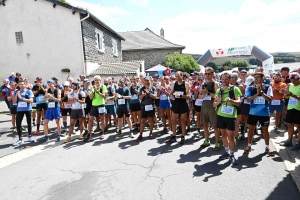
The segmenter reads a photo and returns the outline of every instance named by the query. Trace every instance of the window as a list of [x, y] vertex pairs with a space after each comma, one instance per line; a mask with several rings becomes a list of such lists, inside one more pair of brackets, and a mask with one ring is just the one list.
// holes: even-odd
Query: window
[[114, 56], [118, 56], [118, 54], [117, 41], [114, 39], [112, 39], [113, 53]]
[[17, 44], [19, 44], [23, 43], [23, 39], [22, 32], [15, 32], [16, 40]]
[[95, 32], [96, 30], [96, 37], [95, 35], [96, 39], [96, 46], [99, 51], [104, 52], [104, 43], [103, 32], [99, 31], [101, 30], [96, 29]]

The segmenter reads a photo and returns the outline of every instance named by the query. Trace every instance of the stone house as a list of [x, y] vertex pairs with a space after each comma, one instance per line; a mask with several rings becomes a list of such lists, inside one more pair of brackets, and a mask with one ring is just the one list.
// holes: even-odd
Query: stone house
[[[0, 0], [0, 11], [1, 15], [0, 26], [0, 42], [1, 46], [0, 51], [0, 77], [2, 80], [10, 75], [11, 72], [20, 72], [22, 77], [26, 77], [33, 81], [35, 77], [39, 76], [46, 80], [55, 75], [60, 81], [66, 80], [69, 75], [76, 78], [81, 74], [88, 75], [98, 67], [102, 63], [122, 62], [122, 39], [124, 42], [125, 38], [112, 29], [91, 13], [88, 11], [62, 3], [56, 0]], [[64, 72], [69, 70], [71, 72]]]
[[146, 30], [141, 31], [137, 31], [119, 32], [120, 35], [125, 39], [122, 43], [122, 49], [123, 61], [136, 60], [145, 60], [145, 69], [148, 69], [152, 67], [162, 63], [164, 60], [166, 55], [173, 54], [174, 52], [178, 52], [182, 53], [182, 50], [186, 47], [181, 45], [176, 44], [169, 41], [164, 38], [164, 31], [162, 28], [160, 31], [160, 35], [155, 34], [153, 31], [148, 28], [144, 29]]

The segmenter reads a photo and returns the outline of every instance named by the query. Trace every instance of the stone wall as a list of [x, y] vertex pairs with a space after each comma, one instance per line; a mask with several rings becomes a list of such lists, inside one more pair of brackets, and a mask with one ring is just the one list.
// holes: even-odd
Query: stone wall
[[175, 52], [181, 52], [181, 50], [171, 49], [167, 49], [165, 50], [149, 50], [131, 51], [124, 51], [123, 49], [123, 55], [122, 53], [123, 59], [123, 61], [138, 60], [144, 60], [145, 62], [145, 70], [155, 66], [162, 63], [165, 59], [165, 56], [168, 55], [172, 54]]
[[[109, 62], [117, 62], [122, 61], [122, 54], [121, 41], [118, 37], [114, 36], [109, 32], [89, 18], [89, 19], [86, 20], [82, 22], [82, 27], [83, 39], [85, 54], [86, 62], [98, 63]], [[101, 31], [103, 32], [104, 42], [104, 53], [98, 50], [96, 46], [96, 34], [95, 30], [96, 28]], [[115, 39], [117, 42], [118, 56], [114, 56], [113, 53], [113, 48], [112, 39]]]

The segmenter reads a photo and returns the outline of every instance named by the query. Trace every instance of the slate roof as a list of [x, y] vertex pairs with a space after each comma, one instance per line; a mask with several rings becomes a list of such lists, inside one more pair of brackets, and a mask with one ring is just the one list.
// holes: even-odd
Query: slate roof
[[98, 24], [108, 31], [122, 40], [126, 40], [123, 37], [111, 28], [99, 19], [90, 12], [86, 10], [80, 9], [82, 8], [75, 7], [71, 5], [59, 2], [58, 0], [46, 0], [54, 4], [62, 6], [69, 9], [73, 11], [75, 11], [87, 16], [89, 13], [90, 18], [92, 19]]
[[123, 62], [105, 63], [101, 63], [98, 68], [91, 72], [88, 76], [101, 75], [112, 75], [131, 74], [136, 74], [137, 70], [141, 68], [140, 67], [143, 61], [137, 60], [139, 61], [129, 61]]
[[122, 50], [125, 51], [143, 50], [164, 49], [183, 49], [186, 47], [181, 45], [175, 44], [161, 37], [148, 28], [144, 29], [146, 30], [141, 31], [137, 31], [119, 32], [120, 35], [125, 38], [125, 40], [122, 44]]

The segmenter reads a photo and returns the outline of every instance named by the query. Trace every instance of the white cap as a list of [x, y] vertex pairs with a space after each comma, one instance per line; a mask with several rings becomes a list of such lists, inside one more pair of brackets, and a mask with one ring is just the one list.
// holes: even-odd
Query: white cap
[[70, 82], [69, 81], [65, 81], [63, 85], [64, 86], [70, 86]]
[[11, 72], [11, 75], [15, 75], [15, 73], [13, 72]]
[[246, 78], [245, 84], [246, 86], [250, 86], [254, 81], [254, 77], [250, 76]]

